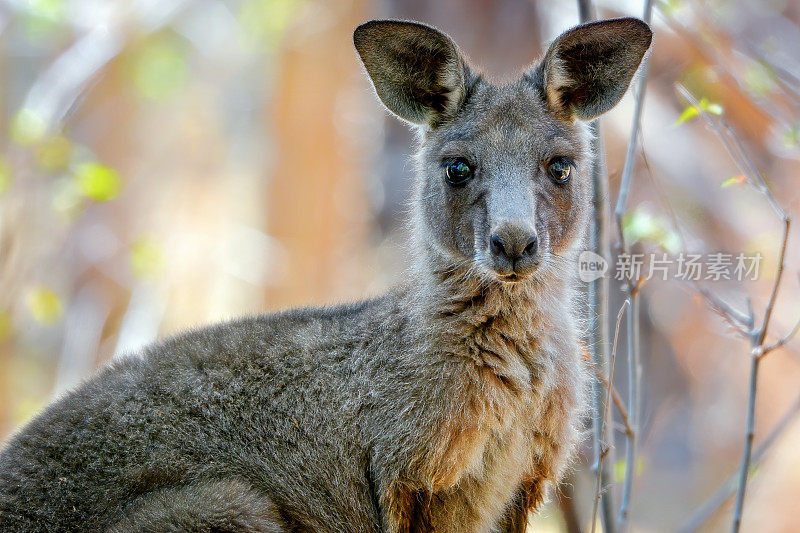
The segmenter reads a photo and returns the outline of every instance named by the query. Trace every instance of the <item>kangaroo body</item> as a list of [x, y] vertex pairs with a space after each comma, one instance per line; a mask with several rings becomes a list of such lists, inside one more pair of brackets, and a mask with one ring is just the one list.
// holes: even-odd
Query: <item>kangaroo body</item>
[[[115, 363], [58, 400], [9, 440], [0, 454], [0, 531], [417, 532], [525, 531], [528, 513], [542, 502], [547, 484], [558, 479], [579, 439], [586, 373], [579, 351], [574, 277], [570, 259], [584, 230], [589, 198], [586, 130], [575, 118], [591, 118], [617, 102], [649, 44], [649, 30], [641, 21], [610, 21], [622, 35], [611, 39], [607, 25], [581, 26], [557, 40], [545, 60], [520, 80], [498, 88], [471, 71], [447, 37], [424, 25], [393, 21], [371, 22], [356, 30], [356, 46], [383, 102], [400, 117], [422, 126], [413, 225], [413, 263], [407, 282], [382, 297], [346, 306], [300, 309], [224, 324], [183, 334]], [[593, 78], [604, 104], [582, 95], [563, 96], [575, 74], [570, 68], [571, 38], [584, 53], [588, 43], [612, 42], [592, 55], [619, 54], [627, 63], [612, 90]], [[618, 41], [632, 33], [640, 40], [632, 61]]]
[[[214, 515], [198, 486], [217, 493], [244, 500], [239, 521], [272, 524], [264, 531], [381, 531], [380, 501], [407, 497], [413, 510], [421, 494], [429, 493], [431, 520], [437, 531], [487, 531], [521, 486], [524, 471], [534, 484], [555, 475], [578, 435], [575, 426], [583, 373], [574, 348], [578, 339], [542, 335], [542, 316], [519, 321], [505, 302], [488, 300], [474, 307], [470, 300], [481, 295], [459, 294], [451, 305], [466, 308], [461, 315], [423, 324], [406, 310], [407, 291], [352, 306], [300, 310], [227, 324], [179, 336], [113, 365], [47, 410], [4, 449], [0, 506], [3, 530], [76, 531], [160, 531], [170, 506], [185, 499], [194, 513]], [[453, 334], [447, 345], [431, 342], [444, 327]], [[511, 320], [512, 330], [489, 322]], [[547, 428], [540, 425], [544, 414], [552, 421]], [[477, 509], [468, 502], [474, 498], [482, 504]], [[395, 480], [396, 486], [383, 486], [384, 480]]]

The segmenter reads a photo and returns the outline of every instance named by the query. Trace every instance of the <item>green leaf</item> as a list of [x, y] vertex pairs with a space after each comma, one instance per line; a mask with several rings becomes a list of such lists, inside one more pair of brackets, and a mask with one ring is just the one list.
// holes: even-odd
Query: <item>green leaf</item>
[[22, 108], [12, 119], [10, 128], [11, 138], [20, 145], [32, 145], [41, 141], [45, 136], [47, 129], [47, 125], [43, 118], [30, 108]]
[[21, 18], [26, 35], [29, 40], [37, 44], [51, 40], [65, 22], [67, 12], [64, 0], [27, 0], [26, 3], [28, 9], [23, 12]]
[[6, 310], [0, 310], [0, 342], [4, 341], [10, 337], [13, 330], [13, 322], [12, 317], [10, 312]]
[[632, 244], [641, 240], [654, 233], [658, 227], [653, 216], [648, 212], [640, 209], [636, 209], [627, 213], [623, 218], [623, 230], [626, 241]]
[[784, 145], [788, 148], [794, 148], [800, 145], [800, 124], [796, 124], [791, 126], [783, 133], [782, 137], [782, 141]]
[[57, 322], [61, 317], [63, 313], [63, 304], [58, 294], [52, 289], [44, 285], [39, 285], [32, 288], [28, 291], [27, 299], [28, 309], [35, 320], [42, 325], [51, 325]]
[[76, 180], [65, 177], [55, 181], [52, 186], [52, 208], [66, 221], [73, 219], [79, 214], [83, 206], [82, 197]]
[[642, 241], [648, 241], [656, 244], [668, 252], [676, 252], [680, 249], [681, 241], [680, 236], [670, 228], [670, 225], [665, 218], [655, 216], [643, 209], [636, 209], [627, 213], [623, 217], [623, 234], [626, 241], [631, 244]]
[[615, 483], [621, 483], [624, 481], [626, 466], [626, 462], [623, 458], [615, 462], [613, 466], [613, 477]]
[[163, 269], [164, 263], [164, 254], [162, 248], [154, 238], [149, 236], [140, 236], [137, 240], [133, 242], [130, 248], [130, 262], [132, 271], [137, 278], [144, 280], [152, 279], [158, 276]]
[[678, 118], [673, 125], [676, 126], [680, 125], [698, 116], [700, 111], [697, 107], [692, 105], [684, 109], [684, 110]]
[[28, 0], [29, 9], [37, 16], [45, 18], [54, 22], [58, 22], [62, 20], [67, 12], [64, 4], [64, 0]]
[[684, 4], [683, 0], [662, 0], [659, 4], [660, 10], [666, 15], [670, 17], [674, 16], [677, 12], [681, 10]]
[[742, 175], [738, 175], [725, 180], [720, 184], [721, 188], [725, 188], [729, 187], [733, 185], [744, 183], [746, 182], [746, 176]]
[[[620, 459], [615, 462], [613, 468], [613, 475], [615, 483], [621, 483], [624, 481], [626, 468], [626, 459]], [[640, 476], [644, 470], [644, 462], [642, 457], [636, 457], [636, 468], [634, 473], [636, 477]]]
[[769, 95], [772, 91], [775, 85], [773, 72], [765, 64], [758, 62], [753, 62], [746, 69], [744, 77], [745, 84], [750, 91], [756, 95], [763, 97]]
[[187, 77], [187, 68], [182, 49], [176, 39], [161, 36], [154, 38], [137, 51], [130, 72], [132, 76], [134, 85], [138, 91], [144, 98], [155, 101], [164, 101], [176, 95], [184, 87]]
[[79, 165], [74, 176], [77, 183], [80, 194], [96, 202], [106, 202], [114, 199], [119, 195], [122, 185], [121, 179], [115, 170], [107, 166], [94, 162]]
[[305, 0], [245, 0], [241, 5], [238, 15], [239, 22], [245, 38], [252, 44], [263, 43], [272, 47], [277, 46], [299, 9], [305, 2]]
[[701, 111], [716, 115], [722, 115], [724, 110], [720, 104], [710, 101], [706, 98], [701, 98], [697, 105], [691, 105], [685, 108], [673, 125], [673, 126], [677, 126], [693, 119], [699, 115]]
[[39, 164], [44, 168], [51, 171], [63, 169], [68, 165], [72, 149], [69, 139], [62, 135], [56, 135], [45, 140], [37, 147], [36, 154], [36, 158]]
[[670, 253], [677, 253], [681, 248], [681, 239], [679, 235], [675, 232], [671, 230], [666, 230], [661, 238], [659, 243], [661, 247], [665, 250]]
[[11, 172], [9, 167], [2, 156], [0, 154], [0, 196], [1, 196], [10, 189], [12, 181]]
[[706, 98], [702, 98], [699, 103], [699, 105], [702, 110], [715, 115], [721, 115], [723, 112], [723, 108], [720, 104], [711, 102]]

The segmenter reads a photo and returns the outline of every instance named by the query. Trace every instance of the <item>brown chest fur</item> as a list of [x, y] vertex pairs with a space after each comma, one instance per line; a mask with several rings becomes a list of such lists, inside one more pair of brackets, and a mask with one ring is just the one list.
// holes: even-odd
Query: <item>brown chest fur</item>
[[459, 381], [433, 442], [437, 443], [420, 468], [427, 490], [412, 491], [410, 498], [415, 531], [423, 523], [432, 531], [489, 531], [499, 526], [512, 531], [525, 527], [527, 513], [543, 501], [547, 485], [560, 475], [580, 435], [579, 422], [586, 371], [579, 355], [575, 326], [568, 318], [551, 316], [545, 311], [547, 302], [532, 300], [533, 295], [525, 291], [512, 293], [500, 287], [463, 294], [464, 288], [460, 287], [461, 296], [448, 299], [431, 325], [437, 331], [435, 350], [464, 361]]

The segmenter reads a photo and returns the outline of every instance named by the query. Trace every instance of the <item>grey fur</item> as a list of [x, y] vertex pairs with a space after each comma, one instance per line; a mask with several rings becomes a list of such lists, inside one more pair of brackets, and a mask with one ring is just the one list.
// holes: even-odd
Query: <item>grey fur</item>
[[[603, 57], [580, 56], [582, 64], [603, 63], [604, 80], [591, 79], [588, 87], [605, 93], [575, 92], [580, 79], [558, 47], [585, 41], [596, 51], [599, 36], [639, 40], [650, 31], [643, 23], [629, 19], [578, 27], [556, 41], [544, 60], [515, 82], [501, 86], [491, 84], [470, 69], [448, 37], [431, 28], [414, 23], [378, 21], [359, 26], [353, 38], [380, 97], [392, 111], [419, 126], [418, 177], [413, 206], [413, 264], [407, 281], [380, 298], [337, 307], [300, 309], [232, 322], [178, 335], [112, 365], [56, 401], [8, 441], [0, 453], [0, 531], [48, 531], [411, 532], [524, 531], [528, 512], [541, 504], [548, 484], [559, 479], [579, 439], [586, 376], [578, 339], [573, 256], [586, 224], [589, 201], [587, 129], [574, 119], [615, 105], [647, 47], [616, 51], [617, 70]], [[524, 264], [489, 253], [489, 237], [496, 231], [512, 240], [514, 232], [535, 233], [540, 243]], [[475, 169], [472, 181], [459, 188], [445, 183], [443, 166], [455, 156], [469, 160]], [[547, 175], [547, 162], [558, 156], [570, 158], [574, 167], [569, 183], [556, 185]], [[572, 97], [559, 97], [567, 86]]]

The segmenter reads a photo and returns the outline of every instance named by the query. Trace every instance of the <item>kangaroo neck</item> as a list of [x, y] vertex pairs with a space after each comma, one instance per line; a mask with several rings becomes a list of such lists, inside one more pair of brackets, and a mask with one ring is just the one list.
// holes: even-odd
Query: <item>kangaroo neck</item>
[[428, 251], [427, 256], [416, 262], [412, 268], [410, 293], [413, 300], [415, 326], [438, 345], [439, 349], [463, 351], [465, 345], [476, 345], [477, 350], [496, 354], [519, 355], [525, 358], [534, 358], [533, 350], [538, 342], [568, 303], [568, 293], [563, 280], [531, 279], [512, 284], [476, 274], [471, 264], [460, 266], [434, 251]]

